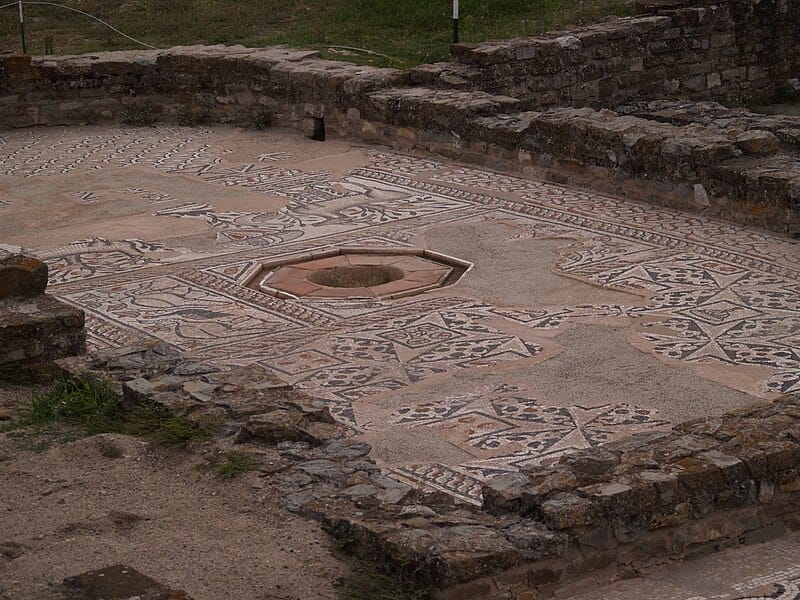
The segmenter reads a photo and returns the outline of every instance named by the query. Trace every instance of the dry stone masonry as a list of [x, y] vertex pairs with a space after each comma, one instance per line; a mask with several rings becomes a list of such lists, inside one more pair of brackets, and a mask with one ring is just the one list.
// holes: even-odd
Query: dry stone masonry
[[123, 405], [130, 406], [140, 403], [158, 403], [176, 414], [192, 420], [224, 423], [223, 432], [241, 441], [256, 440], [265, 443], [300, 441], [317, 444], [343, 434], [343, 428], [335, 422], [324, 403], [296, 390], [261, 367], [255, 366], [224, 368], [188, 359], [164, 343], [145, 348], [121, 348], [93, 356], [66, 358], [58, 361], [59, 367], [69, 376], [80, 376], [87, 373], [114, 383]]
[[27, 366], [83, 352], [85, 343], [84, 316], [83, 311], [69, 306], [45, 293], [48, 271], [46, 264], [32, 257], [0, 253], [0, 366]]
[[[563, 32], [517, 40], [453, 46], [453, 62], [422, 66], [409, 72], [360, 66], [319, 59], [318, 53], [280, 48], [180, 47], [162, 51], [102, 53], [61, 57], [0, 56], [0, 128], [118, 121], [137, 112], [158, 119], [173, 119], [188, 108], [201, 111], [212, 120], [251, 125], [268, 113], [278, 123], [312, 128], [313, 117], [324, 116], [328, 132], [371, 142], [424, 150], [502, 170], [515, 169], [550, 180], [699, 211], [792, 234], [800, 232], [800, 185], [798, 144], [800, 117], [776, 118], [727, 109], [710, 101], [761, 97], [800, 74], [800, 2], [796, 0], [731, 0], [715, 3], [687, 0], [642, 6], [642, 15]], [[657, 109], [650, 102], [683, 99], [680, 109]]]
[[[528, 108], [558, 105], [607, 107], [631, 100], [672, 97], [698, 99], [742, 99], [765, 93], [773, 86], [796, 74], [800, 55], [797, 46], [798, 5], [791, 0], [713, 2], [706, 0], [690, 0], [682, 2], [661, 1], [644, 3], [640, 10], [649, 14], [607, 23], [501, 43], [461, 44], [453, 47], [458, 64], [464, 65], [461, 78], [469, 85], [471, 77], [479, 80], [483, 90], [520, 98]], [[431, 64], [424, 69], [425, 74], [439, 85], [448, 85], [446, 78]]]

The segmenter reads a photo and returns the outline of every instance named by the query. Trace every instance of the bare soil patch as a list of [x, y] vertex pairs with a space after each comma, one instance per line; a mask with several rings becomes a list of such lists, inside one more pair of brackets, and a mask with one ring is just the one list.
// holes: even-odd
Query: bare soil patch
[[[107, 433], [70, 441], [31, 435], [27, 430], [0, 433], [0, 592], [12, 600], [45, 600], [56, 597], [52, 586], [72, 575], [118, 563], [127, 564], [173, 588], [186, 590], [196, 600], [334, 599], [340, 597], [339, 585], [349, 572], [347, 564], [337, 556], [329, 538], [316, 524], [287, 512], [281, 507], [274, 477], [284, 464], [275, 450], [238, 447], [249, 454], [248, 469], [235, 467], [242, 459], [211, 441], [182, 452], [156, 449], [137, 438]], [[30, 388], [14, 387], [0, 390], [0, 409], [15, 405], [30, 393]], [[232, 470], [223, 467], [236, 460]]]

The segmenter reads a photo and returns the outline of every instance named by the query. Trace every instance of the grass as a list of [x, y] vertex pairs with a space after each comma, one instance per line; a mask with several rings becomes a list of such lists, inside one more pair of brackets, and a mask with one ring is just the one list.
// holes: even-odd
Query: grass
[[237, 451], [228, 451], [222, 455], [221, 459], [217, 457], [211, 461], [211, 469], [219, 478], [228, 479], [234, 478], [248, 472], [258, 469], [259, 463], [252, 457], [245, 452]]
[[253, 124], [257, 130], [262, 131], [272, 126], [275, 118], [274, 112], [268, 109], [261, 109], [253, 115]]
[[128, 410], [121, 407], [117, 396], [106, 382], [87, 376], [58, 379], [48, 391], [33, 396], [28, 406], [24, 407], [21, 419], [3, 426], [2, 431], [11, 431], [30, 426], [35, 432], [48, 434], [50, 439], [41, 440], [42, 450], [47, 448], [55, 436], [59, 442], [69, 441], [83, 435], [93, 435], [103, 433], [118, 433], [145, 437], [157, 444], [168, 447], [185, 447], [194, 442], [209, 439], [213, 434], [213, 424], [193, 422], [176, 415], [164, 407], [156, 404], [139, 404]]
[[180, 106], [177, 111], [177, 121], [179, 125], [191, 127], [196, 127], [208, 123], [209, 119], [209, 114], [208, 110], [202, 107], [196, 107]]
[[424, 600], [430, 596], [426, 591], [411, 589], [406, 585], [391, 577], [378, 572], [373, 568], [367, 568], [364, 572], [358, 573], [345, 580], [340, 596], [341, 600]]
[[[451, 0], [60, 0], [64, 4], [91, 13], [138, 39], [158, 47], [186, 44], [240, 44], [258, 46], [277, 44], [326, 50], [332, 46], [350, 46], [388, 55], [389, 59], [365, 53], [337, 56], [358, 62], [404, 67], [446, 59], [452, 34]], [[621, 0], [461, 0], [461, 40], [473, 42], [534, 34], [568, 25], [595, 21], [604, 16], [632, 14], [631, 2]], [[44, 54], [45, 50], [59, 54], [133, 48], [138, 46], [84, 16], [55, 7], [29, 5], [26, 9], [30, 53]], [[0, 12], [0, 52], [20, 48], [15, 9], [8, 8]]]
[[130, 125], [142, 127], [151, 126], [157, 121], [152, 111], [152, 107], [148, 101], [136, 101], [127, 106], [122, 115], [122, 122]]

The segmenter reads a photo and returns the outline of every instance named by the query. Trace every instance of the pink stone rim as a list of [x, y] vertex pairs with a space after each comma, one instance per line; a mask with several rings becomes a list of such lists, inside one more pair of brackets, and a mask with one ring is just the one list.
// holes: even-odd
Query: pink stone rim
[[[237, 283], [263, 293], [285, 299], [317, 298], [322, 299], [397, 299], [427, 292], [455, 284], [474, 266], [471, 262], [421, 248], [402, 247], [396, 248], [339, 247], [334, 249], [305, 253], [251, 265]], [[325, 269], [355, 266], [389, 267], [403, 272], [402, 278], [369, 287], [337, 287], [322, 285], [314, 274]]]

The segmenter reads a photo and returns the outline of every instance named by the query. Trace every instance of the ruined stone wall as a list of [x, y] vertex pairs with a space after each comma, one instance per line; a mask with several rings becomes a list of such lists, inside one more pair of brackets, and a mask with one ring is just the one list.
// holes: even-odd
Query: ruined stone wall
[[0, 249], [0, 367], [7, 369], [11, 367], [24, 367], [82, 353], [85, 346], [84, 311], [69, 306], [45, 293], [48, 277], [48, 269], [45, 263], [33, 258], [20, 255], [12, 255]]
[[167, 99], [206, 105], [218, 116], [230, 121], [247, 117], [237, 111], [275, 103], [323, 103], [345, 110], [364, 105], [366, 93], [383, 88], [412, 86], [477, 91], [518, 99], [518, 109], [552, 106], [611, 107], [636, 100], [675, 97], [695, 99], [736, 99], [764, 95], [790, 78], [800, 76], [800, 0], [676, 0], [660, 0], [643, 8], [648, 14], [546, 35], [507, 41], [454, 45], [454, 62], [425, 65], [409, 72], [318, 60], [317, 53], [274, 48], [255, 51], [239, 47], [175, 48], [167, 51], [102, 53], [77, 57], [0, 57], [0, 128], [43, 124], [80, 123], [119, 118], [121, 106], [144, 94], [156, 99], [156, 110], [162, 110]]
[[578, 29], [511, 41], [455, 45], [453, 54], [459, 62], [480, 69], [481, 89], [518, 98], [528, 107], [561, 106], [614, 106], [619, 103], [640, 99], [675, 97], [697, 99], [742, 99], [767, 95], [773, 87], [800, 73], [800, 2], [796, 0], [736, 0], [717, 2], [698, 0], [678, 7], [647, 6], [654, 14], [618, 20]]
[[[574, 34], [456, 48], [461, 61], [424, 66], [408, 72], [322, 60], [316, 52], [273, 48], [198, 46], [146, 52], [131, 51], [55, 57], [0, 57], [0, 128], [117, 122], [145, 107], [157, 121], [175, 121], [182, 110], [197, 110], [211, 121], [251, 125], [266, 114], [278, 125], [309, 127], [312, 116], [324, 116], [329, 134], [406, 149], [419, 149], [501, 170], [511, 169], [552, 181], [691, 210], [793, 234], [800, 234], [800, 117], [775, 119], [713, 105], [687, 107], [678, 119], [632, 102], [641, 97], [728, 95], [767, 90], [775, 83], [800, 74], [800, 45], [796, 41], [800, 0], [766, 0], [751, 6], [750, 0], [736, 0], [709, 6], [679, 0], [682, 9], [657, 9], [664, 14], [620, 20], [586, 28]], [[530, 110], [530, 104], [615, 104], [615, 111], [587, 106]], [[715, 119], [700, 118], [710, 109]]]
[[89, 124], [121, 120], [138, 102], [145, 100], [153, 111], [155, 119], [174, 116], [177, 107], [184, 106], [205, 110], [211, 120], [252, 124], [253, 116], [263, 110], [289, 114], [283, 109], [293, 104], [321, 103], [330, 106], [352, 106], [364, 101], [368, 92], [378, 88], [406, 84], [408, 74], [392, 69], [379, 69], [317, 59], [317, 52], [288, 50], [280, 47], [255, 50], [242, 47], [196, 46], [174, 48], [162, 51], [128, 51], [54, 57], [32, 57], [12, 56], [0, 57], [0, 129], [38, 125]]

